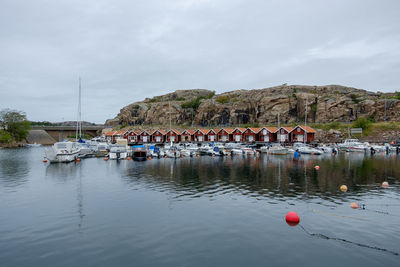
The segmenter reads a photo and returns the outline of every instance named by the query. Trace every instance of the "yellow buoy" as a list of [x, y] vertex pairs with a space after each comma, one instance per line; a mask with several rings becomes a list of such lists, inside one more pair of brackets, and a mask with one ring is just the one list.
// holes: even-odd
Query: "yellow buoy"
[[341, 184], [340, 189], [342, 192], [346, 192], [348, 189], [346, 185], [342, 185]]

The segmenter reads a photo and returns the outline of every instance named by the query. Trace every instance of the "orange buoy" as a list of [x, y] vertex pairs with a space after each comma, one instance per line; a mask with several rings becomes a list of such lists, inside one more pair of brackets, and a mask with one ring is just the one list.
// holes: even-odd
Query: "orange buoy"
[[320, 167], [317, 165], [315, 166], [315, 170], [319, 170]]
[[126, 160], [131, 160], [131, 158], [129, 157], [127, 157]]
[[201, 155], [197, 155], [198, 159], [200, 156]]
[[341, 184], [340, 189], [342, 192], [347, 192], [348, 189], [346, 185], [342, 185]]
[[300, 219], [297, 213], [292, 211], [286, 214], [285, 219], [288, 225], [292, 226], [296, 226], [300, 221]]
[[47, 163], [47, 159], [43, 159], [43, 163]]
[[354, 202], [350, 204], [350, 207], [354, 209], [358, 209], [359, 207], [360, 206], [356, 203]]
[[312, 152], [311, 155], [314, 155], [314, 152]]
[[386, 154], [382, 153], [381, 152], [381, 156], [384, 156]]
[[389, 183], [387, 181], [383, 181], [385, 182], [382, 182], [382, 187], [387, 188], [389, 187]]
[[108, 159], [109, 158], [104, 158], [104, 161], [107, 161]]
[[82, 160], [80, 158], [76, 158], [76, 162], [80, 162]]

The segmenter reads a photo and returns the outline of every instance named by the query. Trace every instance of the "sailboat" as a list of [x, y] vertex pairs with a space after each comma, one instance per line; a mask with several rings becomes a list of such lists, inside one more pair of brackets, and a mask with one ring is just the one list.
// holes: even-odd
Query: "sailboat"
[[[76, 138], [75, 142], [67, 141], [63, 141], [55, 143], [52, 147], [45, 149], [46, 158], [52, 163], [65, 163], [75, 161], [79, 156], [81, 149], [77, 141], [77, 134], [76, 134]], [[79, 77], [79, 96], [78, 115], [77, 128], [76, 132], [78, 134], [78, 128], [80, 128], [79, 132], [81, 137], [81, 124], [80, 120], [81, 112], [81, 80]]]

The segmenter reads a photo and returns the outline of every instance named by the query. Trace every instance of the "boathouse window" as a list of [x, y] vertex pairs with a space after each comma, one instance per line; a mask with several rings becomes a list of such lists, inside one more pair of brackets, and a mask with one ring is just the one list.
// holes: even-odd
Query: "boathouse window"
[[297, 128], [297, 132], [300, 132], [300, 128]]
[[267, 132], [264, 128], [263, 133], [263, 135], [267, 135]]

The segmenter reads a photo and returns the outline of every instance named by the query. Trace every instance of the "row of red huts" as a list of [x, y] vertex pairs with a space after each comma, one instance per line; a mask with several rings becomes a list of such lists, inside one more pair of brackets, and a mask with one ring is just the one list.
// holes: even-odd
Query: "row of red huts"
[[105, 134], [106, 140], [111, 143], [115, 143], [117, 139], [127, 139], [129, 144], [160, 143], [168, 143], [173, 142], [177, 143], [182, 142], [226, 142], [249, 143], [257, 143], [280, 142], [284, 143], [299, 142], [304, 142], [305, 139], [307, 143], [309, 143], [314, 141], [316, 131], [308, 126], [299, 125], [295, 127], [284, 127], [240, 128], [203, 129], [191, 130], [184, 130], [182, 131], [174, 129], [165, 131], [160, 129], [154, 130], [141, 130], [143, 131], [128, 130], [110, 131]]

